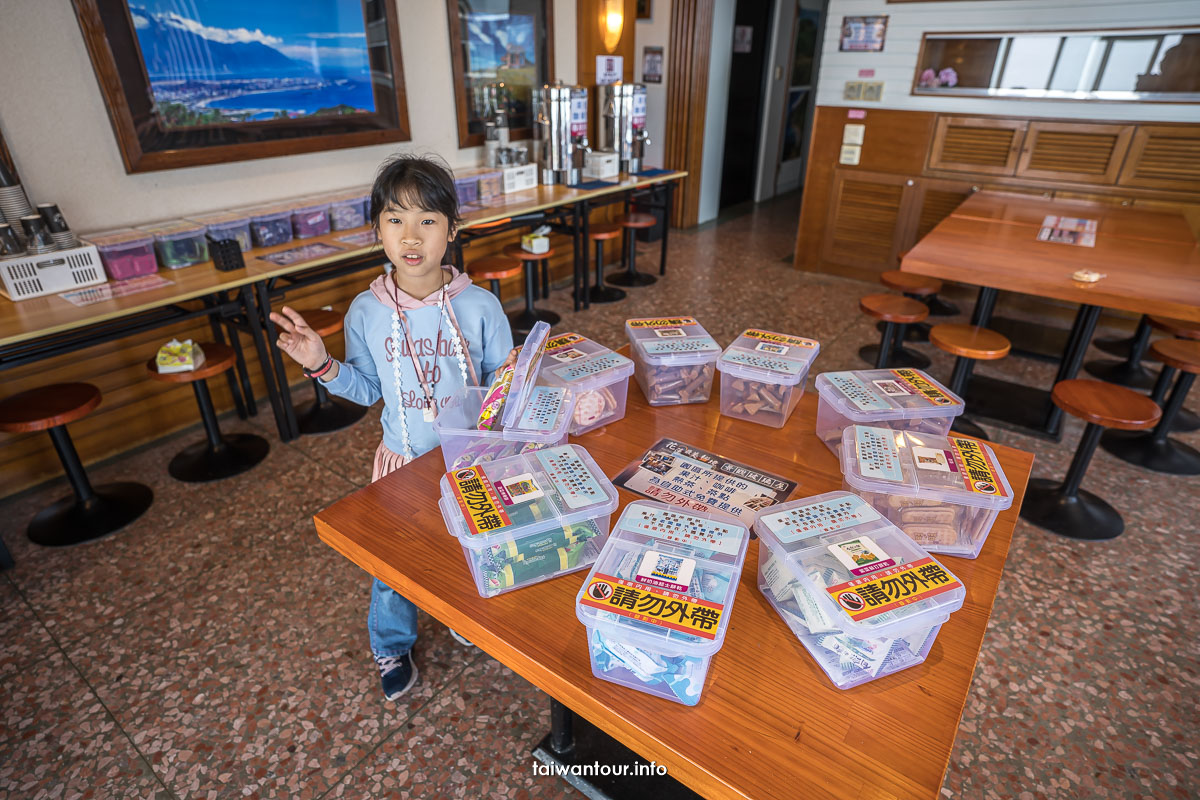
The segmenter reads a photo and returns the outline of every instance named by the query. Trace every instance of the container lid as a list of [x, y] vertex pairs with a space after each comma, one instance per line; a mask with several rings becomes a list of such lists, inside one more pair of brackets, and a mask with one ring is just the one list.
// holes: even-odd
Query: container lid
[[[302, 205], [293, 205], [288, 208], [294, 214], [302, 214], [325, 210], [329, 210], [330, 202], [307, 202]], [[305, 199], [311, 201], [312, 198]]]
[[709, 512], [688, 510], [654, 501], [638, 500], [627, 504], [576, 598], [576, 616], [586, 626], [599, 629], [605, 637], [658, 652], [703, 657], [719, 651], [727, 631], [749, 539], [749, 530], [742, 524]]
[[783, 385], [796, 385], [804, 380], [820, 349], [820, 344], [815, 340], [756, 329], [747, 329], [725, 349], [717, 363], [718, 370], [740, 378]]
[[468, 435], [485, 443], [515, 441], [546, 445], [556, 443], [563, 439], [573, 414], [577, 396], [569, 387], [534, 386], [524, 410], [513, 426], [502, 425], [490, 430], [479, 430], [477, 426], [480, 411], [488, 388], [467, 386], [458, 390], [447, 405], [438, 414], [433, 423], [434, 430], [441, 438], [445, 435]]
[[549, 337], [550, 325], [543, 321], [538, 321], [533, 326], [520, 350], [509, 391], [509, 396], [502, 413], [501, 422], [506, 427], [516, 425], [523, 415], [530, 400]]
[[815, 385], [822, 399], [834, 406], [840, 414], [858, 422], [950, 416], [957, 416], [964, 411], [963, 400], [921, 370], [901, 368], [824, 373], [817, 376]]
[[447, 472], [440, 480], [443, 513], [449, 532], [470, 549], [478, 550], [500, 542], [584, 522], [613, 512], [619, 503], [615, 488], [584, 448], [569, 444], [517, 455]]
[[361, 202], [369, 199], [370, 195], [370, 191], [356, 190], [345, 190], [347, 191], [335, 192], [323, 198], [332, 205], [338, 205]]
[[205, 232], [205, 226], [192, 221], [180, 219], [140, 227], [139, 230], [153, 235], [156, 239], [167, 241], [196, 236], [202, 236]]
[[861, 497], [842, 490], [777, 505], [757, 517], [753, 529], [775, 556], [785, 561], [789, 570], [814, 599], [821, 611], [845, 631], [865, 638], [892, 637], [919, 625], [933, 625], [943, 616], [961, 607], [966, 591], [959, 579]]
[[195, 223], [208, 226], [223, 227], [238, 223], [246, 223], [249, 219], [249, 214], [226, 211], [220, 211], [205, 214], [190, 216], [188, 220]]
[[631, 319], [625, 322], [626, 332], [633, 349], [645, 362], [657, 365], [690, 365], [715, 362], [722, 349], [693, 316], [677, 317], [662, 317]]
[[943, 436], [854, 425], [843, 430], [841, 464], [846, 481], [856, 489], [893, 495], [915, 497], [995, 510], [1004, 510], [1012, 505], [1013, 493], [995, 454], [989, 446], [974, 439]]
[[245, 209], [243, 213], [248, 213], [252, 220], [256, 221], [273, 219], [292, 214], [292, 209], [288, 204], [272, 203]]
[[634, 365], [630, 359], [594, 341], [575, 333], [565, 333], [548, 340], [540, 377], [543, 382], [552, 385], [569, 386], [578, 393], [603, 387], [627, 378], [633, 373]]
[[140, 246], [149, 244], [153, 242], [153, 238], [144, 231], [128, 228], [122, 228], [88, 235], [81, 237], [99, 248], [111, 248], [119, 245], [134, 246]]

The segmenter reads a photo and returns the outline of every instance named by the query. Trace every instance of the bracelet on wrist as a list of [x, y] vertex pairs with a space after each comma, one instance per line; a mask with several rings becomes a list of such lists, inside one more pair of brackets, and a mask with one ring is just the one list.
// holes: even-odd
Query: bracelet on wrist
[[327, 356], [326, 360], [318, 368], [311, 370], [304, 368], [302, 371], [305, 376], [309, 378], [319, 378], [328, 372], [332, 368], [334, 361], [333, 356]]

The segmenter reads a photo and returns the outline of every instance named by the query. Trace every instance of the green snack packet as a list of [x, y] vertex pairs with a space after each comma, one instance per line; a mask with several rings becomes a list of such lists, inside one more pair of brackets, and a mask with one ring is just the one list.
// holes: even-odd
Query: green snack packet
[[518, 540], [508, 540], [492, 546], [483, 551], [482, 555], [485, 563], [489, 563], [497, 569], [508, 563], [526, 560], [530, 557], [561, 548], [567, 548], [598, 535], [599, 531], [591, 521], [567, 526]]
[[485, 569], [483, 574], [485, 587], [490, 594], [519, 585], [530, 583], [557, 572], [575, 567], [587, 544], [585, 540], [566, 547], [561, 547], [529, 557], [521, 561], [511, 562], [498, 569]]

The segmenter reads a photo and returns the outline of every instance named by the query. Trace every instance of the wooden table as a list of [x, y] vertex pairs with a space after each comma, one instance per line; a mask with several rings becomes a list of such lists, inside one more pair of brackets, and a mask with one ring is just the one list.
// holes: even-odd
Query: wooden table
[[[714, 658], [700, 704], [689, 708], [596, 679], [591, 672], [584, 628], [575, 617], [575, 599], [586, 570], [486, 600], [477, 594], [458, 542], [448, 534], [435, 504], [444, 461], [436, 450], [315, 515], [316, 528], [323, 541], [463, 635], [542, 690], [647, 759], [668, 766], [670, 776], [709, 798], [935, 798], [942, 783], [1033, 460], [1031, 454], [992, 444], [1014, 491], [1014, 506], [1000, 515], [978, 560], [944, 559], [968, 589], [965, 604], [943, 627], [926, 663], [847, 691], [835, 688], [759, 592], [756, 582], [759, 542], [751, 541], [725, 644]], [[841, 477], [836, 458], [814, 434], [817, 394], [806, 393], [786, 428], [779, 430], [720, 416], [717, 396], [704, 405], [651, 408], [637, 386], [630, 385], [626, 419], [576, 439], [610, 477], [616, 474], [665, 435], [800, 481], [795, 498], [841, 488]], [[621, 505], [637, 497], [621, 489]]]
[[[1200, 248], [1187, 220], [1181, 214], [1079, 201], [1050, 200], [982, 190], [965, 201], [905, 255], [901, 270], [982, 287], [972, 321], [975, 325], [988, 326], [999, 289], [1081, 304], [1074, 328], [1068, 337], [1055, 382], [1076, 377], [1102, 307], [1200, 321]], [[1058, 436], [1062, 412], [1050, 403], [1048, 390], [975, 377], [968, 400], [972, 413], [997, 419], [1024, 430]], [[1037, 241], [1036, 236], [1046, 214], [1099, 220], [1095, 248]], [[1090, 269], [1107, 275], [1097, 283], [1082, 283], [1071, 278], [1078, 269]]]

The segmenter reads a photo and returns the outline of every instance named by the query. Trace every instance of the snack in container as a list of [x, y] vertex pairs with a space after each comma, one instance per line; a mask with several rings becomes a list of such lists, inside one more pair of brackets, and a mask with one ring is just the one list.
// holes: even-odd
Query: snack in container
[[153, 245], [155, 239], [146, 232], [129, 228], [124, 228], [88, 235], [84, 239], [96, 247], [107, 274], [114, 280], [121, 280], [157, 272], [159, 268]]
[[922, 663], [928, 655], [942, 624], [962, 605], [967, 591], [950, 571], [860, 497], [842, 490], [781, 504], [758, 516], [753, 527], [760, 538], [758, 584], [761, 592], [830, 679], [839, 689], [848, 689]]
[[575, 333], [565, 333], [554, 337], [547, 342], [540, 378], [546, 385], [570, 387], [575, 396], [575, 407], [568, 433], [576, 436], [619, 420], [625, 415], [629, 378], [635, 368], [631, 360], [594, 341]]
[[198, 215], [188, 218], [193, 222], [205, 226], [208, 237], [215, 241], [228, 240], [236, 240], [242, 253], [248, 251], [252, 245], [250, 229], [250, 218], [246, 213], [223, 212], [214, 212], [207, 214]]
[[618, 504], [616, 489], [584, 449], [576, 445], [562, 445], [449, 471], [441, 480], [439, 507], [449, 532], [459, 539], [476, 587], [481, 597], [490, 597], [591, 566], [601, 551], [609, 531], [610, 516]]
[[294, 238], [299, 239], [310, 238], [330, 233], [331, 229], [329, 215], [330, 204], [326, 202], [311, 203], [291, 208], [291, 221]]
[[814, 384], [819, 394], [816, 434], [834, 454], [840, 457], [842, 432], [848, 426], [858, 424], [942, 435], [948, 432], [953, 420], [964, 411], [964, 401], [922, 370], [905, 368], [820, 373]]
[[359, 190], [340, 193], [330, 197], [330, 206], [329, 210], [330, 226], [332, 230], [339, 231], [361, 227], [368, 224], [368, 214], [369, 192]]
[[944, 436], [855, 425], [843, 431], [841, 462], [844, 488], [856, 493], [928, 551], [968, 558], [977, 558], [1000, 511], [1010, 508], [1014, 495], [993, 449], [974, 438]]
[[715, 363], [721, 352], [720, 346], [692, 316], [629, 319], [625, 324], [635, 368], [634, 374], [649, 404], [655, 406], [708, 402], [711, 393]]
[[185, 220], [177, 220], [163, 223], [141, 227], [140, 230], [154, 236], [154, 245], [161, 268], [178, 269], [206, 262], [209, 258], [205, 226]]
[[292, 241], [293, 237], [291, 218], [291, 210], [288, 206], [280, 204], [274, 204], [248, 209], [244, 212], [250, 214], [250, 225], [253, 244], [257, 247], [268, 247], [282, 244]]
[[816, 340], [756, 329], [748, 329], [730, 344], [718, 359], [716, 367], [721, 374], [721, 414], [777, 428], [784, 426], [803, 394], [809, 369], [821, 347]]
[[593, 674], [598, 678], [685, 705], [699, 704], [712, 657], [720, 650], [726, 635], [749, 539], [749, 530], [741, 524], [709, 512], [688, 510], [654, 501], [638, 500], [627, 504], [576, 598], [576, 617], [585, 625]]

